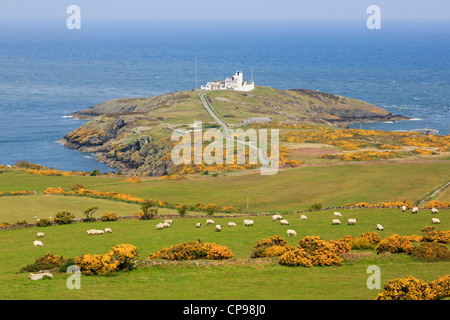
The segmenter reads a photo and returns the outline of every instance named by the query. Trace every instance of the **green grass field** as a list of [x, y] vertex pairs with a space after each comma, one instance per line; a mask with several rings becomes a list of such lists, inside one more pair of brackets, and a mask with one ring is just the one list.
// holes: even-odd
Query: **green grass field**
[[[343, 221], [350, 217], [359, 219], [357, 225], [331, 225], [334, 211], [307, 212], [308, 220], [301, 221], [298, 214], [284, 215], [291, 222], [288, 227], [272, 221], [270, 216], [254, 216], [254, 227], [243, 227], [243, 217], [213, 218], [217, 224], [224, 224], [224, 229], [219, 233], [214, 231], [214, 226], [195, 227], [196, 221], [205, 222], [205, 218], [176, 218], [171, 229], [155, 230], [155, 226], [161, 219], [147, 221], [129, 220], [109, 222], [79, 223], [59, 226], [30, 228], [0, 232], [0, 271], [1, 299], [300, 299], [370, 299], [379, 291], [366, 288], [367, 266], [375, 264], [381, 268], [382, 282], [410, 274], [425, 280], [431, 280], [448, 273], [450, 262], [419, 262], [406, 255], [376, 255], [375, 250], [364, 250], [373, 254], [356, 261], [346, 261], [340, 267], [285, 267], [274, 263], [244, 263], [239, 260], [249, 258], [253, 246], [261, 239], [277, 234], [285, 238], [293, 246], [301, 237], [308, 235], [318, 235], [326, 240], [337, 239], [349, 234], [356, 236], [362, 233], [376, 231], [375, 225], [380, 222], [386, 229], [380, 233], [382, 237], [396, 233], [403, 235], [420, 234], [423, 227], [431, 224], [431, 213], [427, 210], [415, 215], [392, 209], [360, 209], [356, 210], [342, 210]], [[68, 257], [75, 257], [84, 254], [102, 254], [108, 252], [110, 248], [118, 244], [128, 243], [136, 246], [140, 255], [140, 260], [144, 260], [149, 254], [169, 245], [198, 239], [204, 242], [212, 242], [229, 247], [235, 255], [231, 261], [219, 266], [209, 265], [198, 266], [186, 263], [168, 266], [139, 267], [136, 271], [121, 273], [115, 276], [81, 276], [81, 290], [69, 290], [66, 286], [67, 274], [56, 274], [54, 279], [45, 281], [29, 281], [26, 273], [18, 273], [19, 269], [47, 252]], [[86, 229], [112, 227], [113, 233], [100, 236], [86, 236]], [[438, 215], [442, 222], [439, 228], [445, 230], [450, 227], [449, 210], [441, 210]], [[38, 231], [45, 232], [44, 247], [34, 248], [32, 243]], [[299, 236], [287, 238], [285, 234], [287, 228], [296, 230]], [[227, 221], [234, 221], [239, 225], [234, 228], [225, 227]]]
[[202, 178], [195, 180], [163, 181], [149, 180], [140, 184], [130, 185], [122, 184], [99, 186], [95, 189], [102, 191], [113, 191], [130, 194], [137, 197], [163, 200], [172, 203], [182, 203], [193, 204], [200, 202], [205, 204], [212, 203], [222, 206], [233, 205], [245, 211], [247, 204], [247, 191], [249, 195], [249, 210], [253, 212], [270, 211], [293, 211], [309, 208], [312, 204], [321, 203], [324, 207], [344, 205], [346, 203], [368, 202], [373, 203], [407, 198], [411, 203], [424, 198], [432, 191], [447, 182], [450, 175], [450, 164], [444, 163], [394, 164], [381, 163], [379, 164], [360, 164], [318, 167], [307, 167], [283, 170], [272, 176], [263, 176], [258, 173], [243, 175], [236, 174], [225, 176]]
[[[331, 226], [334, 210], [309, 212], [307, 221], [301, 221], [298, 214], [284, 214], [307, 208], [315, 203], [332, 206], [361, 201], [373, 203], [407, 198], [411, 202], [425, 198], [448, 181], [449, 164], [443, 163], [393, 164], [382, 163], [298, 168], [281, 171], [276, 176], [263, 176], [256, 174], [234, 174], [175, 181], [148, 180], [138, 184], [122, 182], [126, 177], [87, 176], [53, 177], [35, 175], [13, 170], [4, 170], [0, 175], [0, 191], [28, 190], [37, 192], [31, 196], [0, 196], [0, 222], [34, 221], [34, 216], [45, 218], [64, 210], [80, 216], [87, 207], [98, 206], [97, 217], [107, 211], [112, 211], [121, 216], [131, 215], [140, 209], [138, 205], [117, 201], [68, 196], [54, 196], [42, 195], [47, 187], [62, 187], [66, 189], [78, 183], [90, 189], [126, 193], [139, 197], [192, 204], [213, 202], [219, 205], [233, 205], [245, 210], [248, 191], [250, 210], [256, 213], [279, 210], [291, 222], [288, 227], [272, 221], [270, 216], [254, 215], [255, 227], [243, 227], [243, 217], [213, 218], [217, 224], [224, 224], [223, 232], [215, 232], [213, 226], [205, 226], [206, 214], [199, 218], [191, 214], [181, 219], [175, 210], [159, 209], [159, 215], [172, 215], [175, 221], [171, 229], [155, 230], [155, 226], [162, 218], [147, 221], [135, 220], [123, 220], [112, 222], [96, 222], [0, 231], [0, 299], [290, 299], [372, 299], [380, 290], [370, 290], [366, 287], [367, 267], [374, 264], [380, 267], [382, 283], [411, 274], [420, 279], [432, 280], [449, 273], [450, 262], [420, 262], [407, 255], [376, 255], [375, 249], [353, 252], [366, 254], [357, 259], [344, 261], [343, 266], [323, 267], [286, 267], [264, 259], [250, 261], [249, 256], [256, 241], [278, 234], [294, 245], [303, 236], [318, 235], [327, 240], [374, 231], [378, 222], [386, 229], [379, 233], [383, 238], [394, 233], [402, 235], [420, 234], [423, 227], [431, 224], [431, 212], [422, 209], [419, 214], [403, 213], [396, 209], [369, 209], [339, 210], [343, 215], [343, 225]], [[69, 290], [66, 286], [67, 274], [56, 274], [52, 280], [30, 281], [27, 273], [18, 273], [21, 268], [47, 252], [71, 258], [84, 254], [105, 254], [113, 246], [128, 243], [138, 247], [141, 264], [137, 270], [119, 273], [113, 276], [81, 276], [81, 290]], [[199, 239], [227, 246], [234, 254], [233, 260], [218, 264], [195, 264], [183, 262], [175, 265], [152, 266], [143, 262], [148, 255], [166, 246]], [[449, 209], [438, 212], [441, 223], [438, 228], [446, 231], [450, 228]], [[87, 237], [86, 229], [111, 227], [114, 233]], [[44, 247], [32, 247], [38, 231], [45, 232]], [[358, 218], [358, 223], [352, 227], [345, 224], [346, 218]], [[286, 238], [287, 228], [297, 230], [297, 237]], [[445, 201], [448, 189], [437, 195], [436, 199]], [[225, 227], [230, 220], [239, 224], [236, 228]], [[195, 228], [196, 222], [203, 222], [202, 228]]]

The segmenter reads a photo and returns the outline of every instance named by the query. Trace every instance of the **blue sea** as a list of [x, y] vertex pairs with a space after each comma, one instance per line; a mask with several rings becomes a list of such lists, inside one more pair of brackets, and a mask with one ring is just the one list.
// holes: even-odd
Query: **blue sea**
[[[103, 163], [97, 162], [92, 154], [78, 152], [61, 146], [57, 141], [84, 122], [66, 116], [71, 113], [113, 99], [127, 97], [148, 97], [183, 90], [190, 90], [209, 81], [229, 77], [237, 70], [243, 70], [245, 80], [250, 80], [251, 73], [256, 84], [282, 89], [305, 88], [361, 99], [392, 112], [414, 118], [407, 122], [354, 124], [354, 128], [390, 130], [408, 130], [422, 128], [436, 129], [443, 135], [449, 134], [450, 115], [450, 21], [384, 21], [381, 30], [368, 30], [364, 21], [283, 21], [277, 20], [255, 21], [83, 21], [81, 30], [67, 30], [64, 20], [12, 21], [0, 21], [0, 164], [6, 165], [25, 160], [62, 170], [114, 171]], [[196, 82], [195, 65], [196, 58], [198, 62]]]

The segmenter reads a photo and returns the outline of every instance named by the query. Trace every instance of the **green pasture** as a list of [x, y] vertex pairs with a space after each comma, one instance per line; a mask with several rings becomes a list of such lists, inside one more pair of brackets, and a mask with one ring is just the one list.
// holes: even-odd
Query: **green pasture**
[[[364, 232], [375, 232], [377, 223], [383, 224], [384, 230], [378, 232], [383, 238], [394, 233], [402, 235], [420, 234], [423, 227], [431, 224], [431, 217], [439, 217], [442, 223], [436, 227], [445, 231], [450, 228], [449, 210], [442, 210], [436, 215], [432, 215], [429, 210], [421, 210], [417, 215], [395, 209], [356, 209], [352, 210], [340, 210], [342, 225], [332, 225], [333, 211], [318, 211], [305, 213], [309, 219], [300, 221], [300, 214], [283, 214], [291, 225], [285, 227], [272, 220], [270, 215], [252, 217], [255, 223], [253, 227], [246, 227], [242, 224], [244, 217], [213, 218], [216, 224], [224, 225], [222, 232], [216, 232], [213, 225], [205, 225], [207, 216], [197, 217], [175, 218], [171, 229], [154, 230], [161, 218], [146, 221], [138, 220], [124, 220], [112, 222], [94, 222], [0, 231], [0, 299], [306, 299], [371, 299], [379, 290], [369, 290], [366, 286], [367, 277], [366, 270], [369, 265], [379, 265], [383, 284], [391, 279], [411, 274], [425, 280], [432, 280], [449, 273], [450, 262], [420, 262], [406, 255], [377, 255], [374, 249], [354, 252], [370, 252], [367, 256], [354, 260], [346, 260], [342, 266], [320, 267], [286, 267], [263, 259], [249, 262], [250, 253], [257, 241], [278, 234], [294, 246], [299, 239], [307, 235], [320, 235], [324, 240], [338, 239], [346, 235], [356, 236]], [[67, 274], [56, 274], [52, 280], [30, 281], [27, 273], [19, 273], [20, 268], [31, 263], [38, 257], [48, 253], [61, 255], [67, 258], [87, 254], [104, 254], [117, 244], [131, 244], [137, 246], [141, 263], [150, 254], [166, 246], [192, 240], [199, 240], [227, 246], [234, 254], [234, 258], [222, 265], [180, 263], [176, 265], [153, 266], [143, 263], [135, 271], [120, 273], [114, 276], [81, 276], [81, 290], [68, 290], [66, 284]], [[96, 236], [87, 236], [85, 230], [111, 228], [113, 233]], [[43, 247], [32, 247], [37, 232], [44, 232]], [[286, 237], [286, 229], [297, 230], [297, 237]], [[347, 218], [358, 218], [357, 225], [346, 225]], [[238, 227], [230, 228], [225, 225], [230, 221], [236, 222]], [[194, 227], [197, 222], [203, 223], [201, 228]]]
[[415, 164], [387, 163], [361, 164], [330, 166], [305, 167], [283, 170], [272, 176], [261, 175], [257, 172], [252, 174], [235, 174], [203, 177], [193, 180], [189, 179], [174, 181], [148, 180], [139, 184], [113, 184], [95, 187], [101, 191], [115, 191], [121, 193], [128, 193], [136, 197], [162, 200], [171, 203], [178, 203], [195, 204], [199, 202], [206, 204], [211, 203], [221, 206], [228, 206], [233, 205], [242, 210], [247, 210], [247, 193], [250, 212], [279, 211], [293, 211], [306, 209], [317, 203], [321, 203], [323, 207], [341, 206], [347, 203], [367, 202], [372, 203], [405, 199], [412, 203], [425, 198], [447, 181], [450, 174], [450, 165], [446, 163], [419, 163]]

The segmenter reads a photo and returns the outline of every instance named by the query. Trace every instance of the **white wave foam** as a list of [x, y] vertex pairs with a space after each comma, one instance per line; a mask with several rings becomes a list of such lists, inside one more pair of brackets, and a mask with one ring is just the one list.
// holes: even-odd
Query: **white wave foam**
[[410, 121], [419, 121], [424, 119], [418, 118], [411, 118]]

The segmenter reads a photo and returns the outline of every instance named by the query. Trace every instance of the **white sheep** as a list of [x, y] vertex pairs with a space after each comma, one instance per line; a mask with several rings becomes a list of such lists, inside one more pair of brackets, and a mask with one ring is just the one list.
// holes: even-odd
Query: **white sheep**
[[237, 226], [235, 222], [228, 222], [227, 226], [228, 224], [228, 227], [236, 227]]
[[46, 236], [45, 235], [45, 233], [41, 232], [39, 232], [36, 234], [38, 239], [39, 238]]
[[283, 219], [283, 218], [280, 214], [276, 214], [272, 216], [272, 220], [274, 221]]
[[95, 234], [101, 235], [99, 234], [103, 234], [106, 233], [102, 230], [95, 230], [98, 232]]
[[96, 235], [97, 234], [97, 230], [93, 229], [89, 229], [91, 230], [87, 230], [87, 235]]
[[244, 222], [244, 226], [253, 226], [254, 224], [254, 222], [255, 221], [246, 219], [242, 222]]
[[43, 245], [44, 244], [40, 241], [37, 240], [33, 241], [33, 243], [34, 247], [38, 247], [38, 246], [42, 247]]
[[297, 236], [297, 234], [295, 230], [289, 229], [286, 231], [287, 233], [288, 238], [290, 236]]
[[168, 219], [163, 222], [166, 223], [172, 224], [173, 222], [173, 220], [169, 219]]
[[355, 218], [351, 218], [349, 219], [348, 220], [348, 225], [354, 225], [357, 221], [357, 219]]
[[105, 228], [104, 232], [107, 233], [112, 233], [112, 230], [109, 228]]
[[222, 228], [222, 225], [216, 225], [216, 229], [215, 230], [216, 232], [220, 232]]
[[164, 222], [163, 225], [164, 228], [171, 228], [171, 224], [167, 222]]
[[418, 207], [414, 207], [413, 206], [412, 211], [413, 214], [418, 213]]
[[341, 223], [342, 222], [338, 219], [333, 219], [332, 222], [333, 225], [340, 225]]
[[438, 209], [434, 207], [431, 209], [431, 213], [433, 214], [437, 214], [438, 213]]
[[307, 216], [305, 215], [301, 215], [300, 218], [302, 220], [307, 220]]
[[156, 226], [156, 230], [164, 229], [164, 227], [165, 227], [163, 223], [158, 223]]
[[334, 212], [334, 216], [337, 217], [342, 217], [342, 214], [339, 212]]
[[288, 220], [284, 219], [282, 219], [281, 221], [280, 219], [280, 224], [283, 225], [289, 225], [289, 224]]
[[199, 221], [196, 225], [196, 228], [200, 228], [201, 227], [201, 223]]
[[404, 213], [405, 212], [407, 208], [404, 204], [403, 206], [402, 204], [401, 209]]
[[207, 226], [209, 224], [215, 224], [214, 220], [211, 219], [207, 219], [206, 222]]
[[432, 218], [432, 223], [440, 224], [440, 220], [437, 218]]
[[383, 231], [384, 229], [382, 225], [381, 224], [377, 224], [377, 230]]

